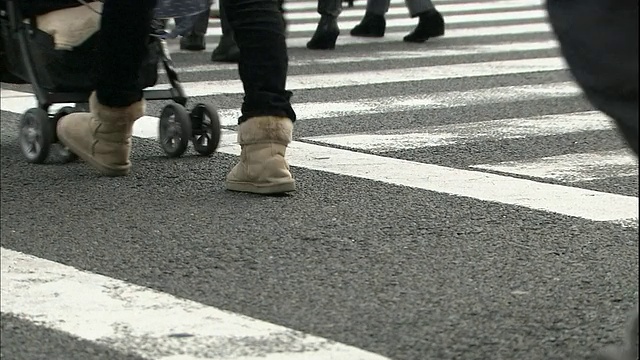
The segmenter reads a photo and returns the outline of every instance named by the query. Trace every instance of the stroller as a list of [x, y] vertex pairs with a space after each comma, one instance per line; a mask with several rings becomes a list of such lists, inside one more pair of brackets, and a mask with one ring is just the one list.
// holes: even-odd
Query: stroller
[[[52, 36], [34, 27], [35, 18], [25, 18], [19, 7], [20, 0], [2, 0], [6, 7], [0, 10], [0, 74], [2, 82], [17, 84], [31, 84], [38, 106], [28, 110], [21, 116], [19, 128], [19, 141], [22, 152], [29, 163], [43, 163], [48, 157], [53, 146], [57, 144], [56, 126], [59, 119], [73, 112], [88, 111], [88, 100], [95, 81], [86, 75], [92, 74], [97, 38], [96, 34], [71, 51], [54, 49]], [[219, 145], [221, 128], [216, 108], [209, 104], [198, 103], [190, 111], [186, 109], [187, 97], [180, 82], [165, 42], [166, 34], [162, 21], [158, 20], [149, 32], [148, 55], [140, 71], [140, 79], [143, 89], [143, 97], [147, 100], [174, 100], [163, 108], [159, 118], [159, 143], [168, 157], [181, 157], [191, 141], [197, 153], [206, 156], [213, 154]], [[161, 61], [171, 87], [167, 89], [148, 89], [156, 85], [158, 78], [158, 66]], [[161, 0], [155, 13], [155, 18], [181, 16], [181, 14], [166, 15], [173, 10], [161, 6], [171, 6], [171, 0]], [[58, 154], [63, 162], [73, 161], [78, 157], [60, 145]], [[72, 103], [76, 106], [66, 106], [51, 115], [49, 111], [51, 104]], [[201, 3], [204, 11], [207, 0], [194, 0], [192, 4]], [[184, 10], [186, 1], [181, 0], [178, 7]], [[86, 2], [78, 0], [78, 6], [86, 6]]]

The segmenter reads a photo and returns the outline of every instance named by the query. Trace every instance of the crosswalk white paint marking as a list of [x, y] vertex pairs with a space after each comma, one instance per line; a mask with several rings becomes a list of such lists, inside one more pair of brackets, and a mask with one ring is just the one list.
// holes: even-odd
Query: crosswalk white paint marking
[[[445, 22], [449, 25], [471, 23], [485, 23], [503, 21], [530, 20], [535, 20], [546, 19], [547, 15], [544, 10], [527, 10], [525, 11], [517, 11], [473, 14], [453, 15], [445, 17]], [[296, 33], [312, 32], [316, 30], [317, 25], [314, 21], [307, 23], [292, 23], [287, 26], [287, 32], [292, 35]], [[386, 20], [386, 28], [391, 29], [401, 27], [407, 27], [416, 26], [418, 22], [416, 18], [394, 18]], [[338, 24], [341, 29], [345, 30], [349, 30], [359, 24], [359, 20], [339, 20]], [[221, 26], [216, 26], [209, 26], [207, 30], [207, 35], [222, 35]]]
[[[370, 114], [391, 114], [404, 111], [450, 108], [488, 104], [494, 104], [523, 101], [529, 101], [546, 98], [552, 98], [556, 99], [581, 95], [581, 90], [574, 84], [570, 82], [538, 85], [512, 86], [469, 90], [471, 91], [453, 91], [423, 94], [412, 96], [388, 97], [328, 102], [293, 103], [293, 106], [299, 120], [319, 119], [337, 117], [360, 116]], [[222, 124], [226, 126], [235, 125], [241, 113], [239, 109], [220, 109], [219, 113]]]
[[[439, 3], [436, 5], [439, 12], [441, 12], [446, 19], [451, 13], [461, 13], [479, 11], [503, 10], [542, 6], [541, 1], [535, 0], [504, 0], [500, 1], [465, 3], [455, 4]], [[285, 16], [287, 20], [291, 21], [308, 20], [317, 21], [320, 16], [316, 11], [317, 4], [308, 8], [296, 9], [297, 10], [307, 10], [305, 11], [296, 11], [286, 12]], [[339, 19], [353, 18], [360, 20], [364, 14], [364, 7], [351, 9], [344, 7], [343, 11], [340, 15]], [[398, 6], [391, 7], [386, 14], [387, 18], [391, 16], [400, 15], [409, 16], [408, 11], [403, 3]], [[288, 10], [288, 6], [285, 2], [285, 9]]]
[[[291, 145], [288, 155], [291, 165], [348, 176], [352, 176], [404, 186], [494, 202], [520, 206], [598, 221], [610, 221], [620, 223], [634, 224], [638, 218], [638, 199], [634, 197], [599, 192], [572, 187], [540, 183], [533, 181], [474, 171], [449, 168], [436, 165], [420, 163], [306, 143], [295, 140]], [[142, 137], [157, 137], [157, 117], [147, 116], [137, 121], [134, 135]], [[240, 150], [236, 142], [236, 132], [225, 131], [220, 145], [219, 152], [238, 155]]]
[[[308, 59], [297, 59], [293, 58], [289, 60], [289, 67], [295, 67], [319, 65], [330, 65], [354, 63], [379, 62], [393, 60], [425, 59], [429, 58], [451, 56], [462, 56], [517, 52], [521, 53], [530, 51], [551, 50], [559, 48], [557, 40], [544, 40], [546, 41], [513, 42], [479, 45], [472, 45], [452, 46], [440, 48], [425, 48], [420, 50], [406, 51], [377, 51], [366, 55], [319, 57]], [[237, 70], [238, 64], [213, 63], [212, 64], [178, 67], [178, 73], [208, 72]]]
[[[450, 168], [437, 165], [421, 163], [327, 147], [296, 141], [290, 144], [287, 155], [290, 165], [314, 170], [367, 179], [386, 183], [493, 202], [518, 206], [597, 221], [628, 223], [638, 222], [638, 197], [607, 193], [560, 185], [545, 183], [476, 171]], [[240, 154], [240, 148], [236, 141], [236, 132], [224, 132], [219, 152], [236, 155]]]
[[191, 360], [217, 359], [222, 360], [283, 360], [300, 359], [319, 360], [334, 359], [385, 360], [382, 356], [352, 347], [238, 314], [233, 313], [112, 278], [76, 269], [65, 265], [7, 249], [1, 247], [1, 306], [3, 314], [7, 313], [48, 328], [58, 330], [126, 353], [130, 353], [154, 360], [168, 360], [172, 359]]
[[[489, 37], [518, 35], [527, 34], [548, 34], [551, 30], [550, 25], [546, 23], [530, 23], [532, 24], [494, 26], [482, 27], [447, 29], [444, 38], [429, 39], [428, 44], [452, 39], [461, 38]], [[336, 42], [337, 46], [370, 44], [396, 42], [402, 42], [403, 37], [407, 35], [408, 31], [402, 31], [398, 32], [387, 32], [383, 38], [352, 37], [347, 34], [339, 36]], [[287, 37], [286, 41], [288, 48], [304, 48], [312, 35], [300, 37]], [[170, 41], [167, 48], [173, 53], [184, 53], [188, 51], [184, 50], [180, 50], [177, 41]], [[208, 42], [212, 44], [217, 44], [217, 40]]]
[[[479, 11], [504, 10], [532, 7], [539, 7], [543, 5], [540, 0], [498, 0], [489, 2], [476, 2], [453, 4], [442, 3], [437, 4], [437, 8], [445, 17], [454, 13], [463, 13]], [[310, 20], [314, 22], [318, 20], [320, 16], [317, 12], [317, 2], [293, 2], [289, 1], [284, 4], [285, 12], [285, 16], [288, 21], [293, 21]], [[339, 19], [352, 18], [360, 20], [364, 14], [365, 6], [350, 8], [344, 6]], [[398, 15], [410, 16], [403, 2], [394, 4], [391, 5], [386, 15], [388, 17]], [[219, 19], [211, 19], [210, 23], [215, 27], [219, 26]], [[167, 24], [174, 27], [175, 23], [171, 18]]]
[[[487, 104], [537, 100], [535, 99], [572, 97], [581, 94], [581, 90], [572, 82], [565, 82], [535, 85], [511, 86], [463, 91], [454, 91], [431, 93], [409, 96], [370, 98], [330, 102], [318, 102], [294, 103], [293, 106], [299, 120], [320, 119], [336, 117], [356, 116], [418, 110], [448, 108]], [[35, 98], [31, 93], [0, 89], [1, 110], [20, 114], [37, 105]], [[219, 110], [220, 122], [225, 126], [235, 126], [241, 111], [237, 108]], [[155, 135], [157, 131], [157, 124], [139, 120], [135, 126], [141, 133]], [[73, 106], [73, 104], [56, 104], [51, 107], [52, 112], [64, 106]]]
[[[371, 85], [404, 82], [411, 82], [499, 75], [505, 75], [562, 70], [567, 68], [564, 60], [558, 57], [526, 59], [442, 65], [407, 68], [339, 73], [299, 75], [287, 76], [287, 90], [332, 88], [348, 86]], [[185, 82], [183, 86], [188, 96], [203, 96], [219, 94], [243, 94], [244, 90], [240, 80], [222, 80], [217, 81]], [[165, 84], [153, 87], [157, 89], [168, 88]]]
[[557, 114], [524, 118], [505, 119], [474, 122], [457, 123], [449, 125], [433, 126], [408, 132], [404, 131], [390, 131], [361, 134], [344, 134], [304, 138], [306, 140], [377, 153], [409, 149], [464, 144], [473, 142], [559, 135], [579, 132], [616, 129], [609, 117], [599, 112], [593, 111], [564, 114]]
[[625, 149], [605, 152], [569, 154], [535, 159], [528, 159], [524, 161], [511, 161], [494, 164], [483, 164], [470, 166], [473, 168], [496, 171], [503, 173], [558, 180], [565, 182], [575, 182], [599, 180], [614, 177], [638, 176], [638, 164], [635, 156]]

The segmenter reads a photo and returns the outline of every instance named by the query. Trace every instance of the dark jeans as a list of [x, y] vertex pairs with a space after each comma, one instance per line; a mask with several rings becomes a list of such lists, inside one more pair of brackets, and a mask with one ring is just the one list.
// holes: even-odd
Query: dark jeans
[[112, 107], [125, 107], [142, 99], [142, 89], [138, 79], [143, 61], [147, 54], [147, 47], [156, 0], [106, 0], [103, 5], [101, 27], [98, 37], [98, 47], [96, 96], [101, 104]]
[[547, 7], [551, 24], [560, 44], [562, 52], [576, 81], [580, 85], [589, 101], [598, 109], [614, 119], [621, 132], [634, 152], [638, 154], [638, 6], [637, 0], [547, 0]]
[[[288, 67], [288, 56], [284, 31], [284, 20], [277, 0], [224, 0], [221, 5], [225, 6], [226, 14], [241, 53], [239, 64], [239, 74], [243, 83], [245, 94], [239, 123], [256, 116], [283, 116], [295, 121], [296, 116], [290, 104], [291, 92], [285, 90]], [[96, 89], [98, 100], [104, 105], [114, 107], [124, 107], [142, 99], [142, 90], [138, 80], [139, 70], [146, 54], [153, 12], [157, 0], [106, 0], [103, 7], [101, 31], [99, 35], [98, 54], [98, 80]]]
[[180, 17], [175, 19], [176, 26], [180, 26], [184, 23], [193, 23], [191, 28], [186, 35], [205, 36], [208, 28], [210, 12], [210, 8], [212, 1], [207, 2], [209, 5], [205, 11], [199, 14], [188, 17]]
[[221, 0], [221, 5], [224, 9], [240, 52], [239, 69], [239, 74], [243, 83], [245, 95], [239, 123], [256, 116], [283, 116], [295, 121], [296, 116], [290, 104], [291, 92], [285, 90], [288, 67], [288, 54], [286, 45], [284, 20], [278, 0]]

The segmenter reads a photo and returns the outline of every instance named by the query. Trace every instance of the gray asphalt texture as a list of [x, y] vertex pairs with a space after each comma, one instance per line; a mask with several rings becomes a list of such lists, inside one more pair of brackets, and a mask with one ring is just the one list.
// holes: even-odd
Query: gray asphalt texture
[[[400, 360], [498, 359], [550, 360], [585, 359], [602, 347], [619, 341], [626, 316], [638, 298], [638, 229], [493, 203], [293, 167], [300, 190], [288, 197], [265, 197], [224, 191], [224, 178], [237, 159], [230, 155], [216, 154], [208, 160], [189, 152], [179, 159], [167, 159], [154, 140], [134, 138], [133, 173], [127, 178], [101, 178], [84, 163], [29, 165], [22, 157], [17, 144], [17, 114], [2, 111], [0, 138], [2, 246], [348, 344]], [[582, 97], [566, 98], [386, 114], [298, 121], [294, 137], [395, 129], [592, 110]], [[615, 131], [599, 131], [576, 134], [407, 150], [382, 155], [460, 168], [473, 164], [625, 148]], [[544, 73], [294, 91], [294, 103], [391, 96], [566, 81], [571, 79], [565, 70]], [[1, 356], [8, 360], [57, 359], [137, 359], [3, 314]], [[422, 44], [387, 43], [370, 46], [352, 45], [325, 52], [290, 49], [291, 60], [364, 55], [373, 51], [416, 50], [483, 43], [551, 39], [550, 33], [489, 38], [439, 39]], [[552, 51], [429, 58], [412, 60], [291, 67], [291, 74], [307, 74], [393, 68], [554, 56]], [[621, 177], [570, 185], [638, 197], [638, 180], [634, 177]], [[210, 36], [206, 53], [178, 53], [173, 57], [179, 67], [205, 64], [218, 39]], [[184, 81], [235, 79], [238, 72], [225, 70], [186, 74]], [[221, 108], [238, 108], [242, 95], [224, 95], [192, 99], [210, 102]], [[148, 103], [148, 115], [159, 115], [163, 102]], [[489, 26], [481, 23], [464, 26]]]

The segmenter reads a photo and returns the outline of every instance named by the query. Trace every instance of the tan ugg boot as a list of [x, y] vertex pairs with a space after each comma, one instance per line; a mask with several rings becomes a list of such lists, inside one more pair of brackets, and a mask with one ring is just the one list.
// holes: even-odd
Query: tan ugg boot
[[240, 161], [230, 172], [227, 176], [226, 184], [228, 190], [264, 194], [276, 194], [295, 191], [295, 182], [289, 170], [289, 166], [285, 158], [286, 147], [292, 140], [293, 124], [290, 119], [282, 117], [265, 116], [252, 118], [240, 124], [237, 137], [241, 148]]
[[143, 116], [145, 108], [144, 99], [127, 107], [119, 108], [108, 107], [99, 103], [94, 91], [89, 98], [90, 113], [72, 113], [59, 120], [57, 126], [57, 135], [60, 141], [74, 153], [97, 169], [106, 176], [123, 176], [129, 174], [131, 166], [129, 159], [131, 148], [132, 129], [135, 120]]

